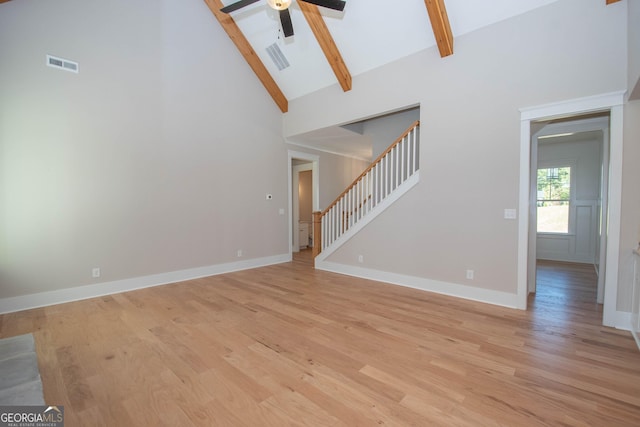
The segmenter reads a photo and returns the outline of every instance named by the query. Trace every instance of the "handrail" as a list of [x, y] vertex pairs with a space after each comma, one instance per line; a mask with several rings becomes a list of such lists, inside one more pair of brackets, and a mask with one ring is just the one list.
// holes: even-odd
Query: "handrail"
[[413, 124], [408, 127], [403, 134], [399, 137], [382, 153], [348, 186], [328, 207], [321, 212], [321, 216], [323, 216], [333, 208], [340, 200], [343, 196], [347, 193], [369, 172], [411, 132], [415, 127], [419, 126], [419, 120], [416, 120]]
[[313, 254], [314, 258], [367, 216], [400, 186], [412, 177], [418, 170], [418, 128], [420, 123], [418, 119], [399, 137], [388, 147], [324, 210], [313, 212]]

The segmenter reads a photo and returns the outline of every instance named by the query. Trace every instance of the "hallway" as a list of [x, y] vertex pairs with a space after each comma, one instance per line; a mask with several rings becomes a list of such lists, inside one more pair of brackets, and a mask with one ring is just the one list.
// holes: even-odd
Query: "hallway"
[[596, 303], [597, 285], [597, 275], [593, 266], [589, 264], [571, 263], [553, 261], [537, 260], [537, 280], [536, 293], [529, 296], [528, 310], [536, 317], [544, 317], [546, 321], [566, 322], [567, 326], [572, 322], [578, 322], [596, 326], [602, 325], [602, 305]]

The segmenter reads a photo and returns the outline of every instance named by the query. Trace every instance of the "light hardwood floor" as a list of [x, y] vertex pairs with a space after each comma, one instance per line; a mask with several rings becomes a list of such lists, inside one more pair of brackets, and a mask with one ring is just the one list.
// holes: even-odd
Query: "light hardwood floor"
[[306, 251], [295, 262], [0, 316], [0, 337], [34, 332], [47, 404], [64, 404], [67, 426], [287, 426], [369, 426], [373, 425], [416, 426], [530, 426], [548, 425], [609, 426], [640, 425], [640, 353], [629, 333], [600, 326], [602, 309], [595, 303], [595, 277], [591, 267], [545, 263], [540, 265], [538, 294], [531, 301], [531, 309], [526, 312], [466, 301], [405, 288], [313, 270]]

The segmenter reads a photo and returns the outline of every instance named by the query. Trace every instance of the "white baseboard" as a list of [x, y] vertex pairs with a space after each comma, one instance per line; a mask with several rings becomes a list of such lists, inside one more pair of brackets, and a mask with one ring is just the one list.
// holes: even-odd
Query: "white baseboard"
[[639, 350], [640, 350], [640, 337], [636, 331], [634, 331], [632, 324], [632, 313], [620, 311], [616, 311], [612, 318], [606, 319], [612, 324], [603, 323], [607, 326], [615, 327], [617, 329], [622, 330], [629, 331], [633, 337]]
[[630, 312], [616, 311], [616, 317], [617, 321], [614, 327], [618, 329], [630, 331], [632, 330], [631, 314]]
[[81, 300], [167, 284], [249, 269], [291, 261], [290, 253], [273, 256], [239, 261], [151, 275], [62, 289], [33, 294], [19, 296], [0, 299], [0, 314], [8, 313], [47, 306]]
[[518, 299], [516, 294], [509, 293], [434, 280], [419, 277], [381, 271], [346, 265], [325, 261], [318, 262], [316, 257], [316, 269], [328, 271], [387, 283], [460, 298], [492, 304], [512, 308], [518, 308]]
[[631, 328], [630, 327], [630, 331], [635, 341], [638, 348], [639, 350], [640, 348], [640, 336]]
[[[317, 262], [316, 258], [316, 269], [328, 271], [366, 279], [392, 284], [455, 297], [512, 308], [519, 308], [516, 294], [497, 291], [417, 277], [352, 266], [325, 261]], [[603, 325], [631, 332], [640, 348], [640, 337], [636, 336], [631, 329], [631, 312], [616, 311], [614, 317], [603, 319]]]
[[615, 311], [612, 316], [604, 316], [603, 321], [604, 326], [613, 327], [617, 329], [631, 331], [631, 313], [622, 311]]

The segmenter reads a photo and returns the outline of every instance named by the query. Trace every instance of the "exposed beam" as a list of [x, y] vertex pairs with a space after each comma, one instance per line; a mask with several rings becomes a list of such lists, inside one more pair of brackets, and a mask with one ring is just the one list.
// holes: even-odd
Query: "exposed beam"
[[606, 3], [607, 5], [621, 1], [619, 0], [606, 0]]
[[220, 11], [224, 6], [220, 0], [204, 0], [213, 14], [221, 25], [264, 86], [283, 113], [288, 112], [288, 101], [272, 77], [231, 16]]
[[334, 73], [342, 88], [345, 92], [350, 90], [352, 86], [352, 77], [324, 21], [317, 6], [303, 1], [297, 3], [304, 15], [328, 61]]
[[445, 57], [453, 54], [453, 47], [454, 41], [444, 2], [444, 0], [425, 0], [426, 7], [430, 18], [432, 28], [437, 44], [441, 57]]

